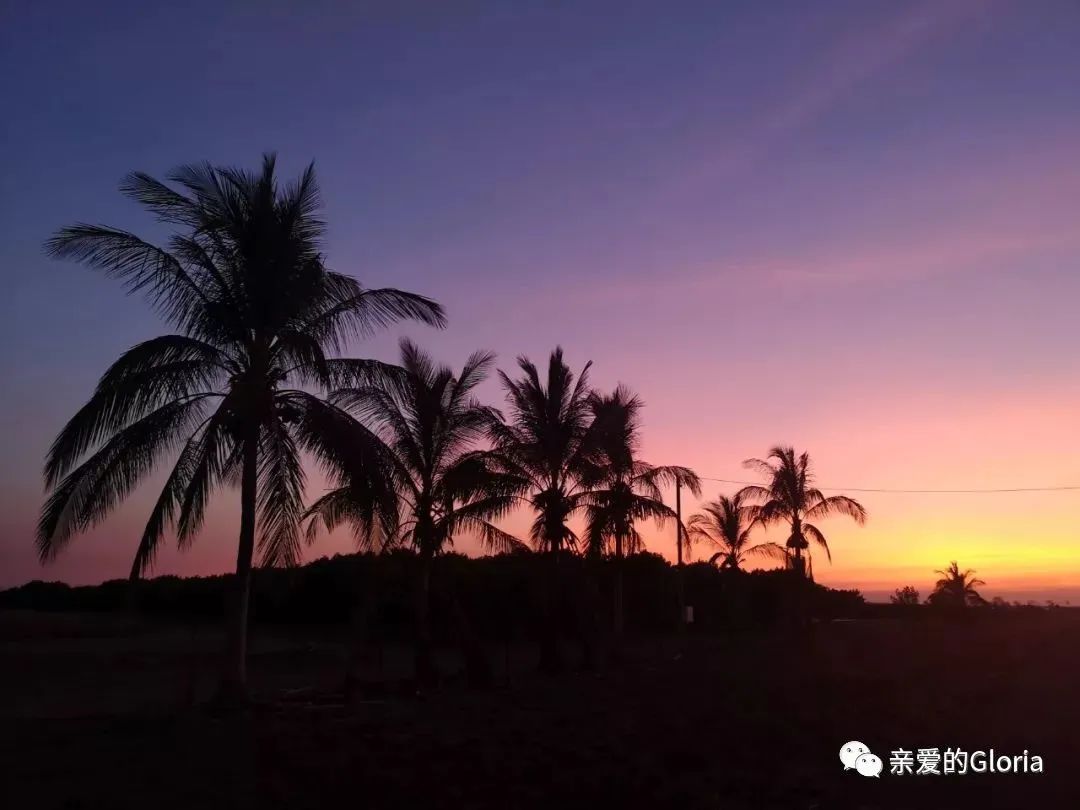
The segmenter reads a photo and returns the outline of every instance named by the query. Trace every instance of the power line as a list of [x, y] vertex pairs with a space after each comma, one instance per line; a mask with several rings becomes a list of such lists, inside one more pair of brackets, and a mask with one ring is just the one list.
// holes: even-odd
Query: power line
[[[948, 489], [915, 489], [817, 486], [821, 490], [839, 492], [843, 491], [850, 492], [900, 494], [990, 494], [1036, 492], [1047, 492], [1080, 491], [1080, 485], [1069, 486], [1022, 487], [1000, 488]], [[717, 478], [705, 476], [698, 476], [701, 480], [740, 485], [761, 485], [761, 481], [748, 481]]]

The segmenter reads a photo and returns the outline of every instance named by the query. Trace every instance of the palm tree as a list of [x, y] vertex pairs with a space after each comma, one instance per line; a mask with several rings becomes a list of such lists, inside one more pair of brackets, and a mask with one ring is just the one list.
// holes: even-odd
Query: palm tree
[[751, 533], [758, 524], [755, 516], [756, 508], [746, 503], [747, 494], [741, 490], [731, 497], [721, 495], [716, 500], [702, 505], [703, 512], [694, 514], [688, 521], [688, 538], [693, 542], [705, 542], [717, 549], [709, 561], [724, 570], [738, 571], [752, 559], [785, 560], [787, 555], [784, 547], [774, 542], [751, 543]]
[[935, 588], [929, 599], [930, 603], [948, 606], [959, 607], [976, 606], [986, 603], [976, 588], [986, 584], [983, 580], [974, 577], [975, 571], [970, 569], [961, 572], [956, 561], [952, 561], [946, 570], [935, 570], [941, 577], [935, 584]]
[[790, 567], [801, 575], [807, 575], [807, 560], [811, 540], [822, 548], [831, 562], [831, 554], [825, 536], [811, 521], [835, 515], [847, 515], [863, 526], [868, 516], [864, 507], [852, 498], [840, 495], [826, 497], [820, 490], [814, 487], [814, 475], [808, 453], [804, 452], [797, 456], [793, 448], [785, 446], [774, 446], [765, 460], [753, 458], [745, 461], [743, 465], [761, 472], [769, 480], [766, 486], [749, 485], [739, 491], [743, 499], [761, 501], [753, 507], [754, 518], [765, 525], [780, 522], [788, 524], [791, 530], [785, 544]]
[[275, 178], [275, 157], [267, 154], [258, 173], [203, 164], [180, 168], [168, 176], [172, 186], [139, 172], [125, 178], [120, 189], [176, 231], [163, 248], [120, 229], [82, 223], [61, 229], [45, 246], [51, 256], [77, 260], [125, 282], [128, 292], [143, 292], [175, 332], [133, 346], [106, 371], [90, 399], [64, 427], [49, 450], [44, 473], [50, 494], [38, 524], [37, 547], [42, 561], [52, 560], [74, 535], [99, 522], [170, 453], [178, 453], [142, 535], [131, 571], [132, 579], [149, 570], [165, 533], [175, 526], [179, 547], [186, 547], [199, 532], [211, 491], [222, 483], [240, 482], [241, 518], [236, 569], [228, 614], [222, 697], [245, 697], [247, 609], [256, 533], [263, 564], [292, 564], [299, 556], [298, 528], [306, 479], [299, 453], [306, 451], [331, 472], [345, 470], [362, 458], [373, 489], [386, 477], [377, 441], [354, 430], [349, 414], [300, 387], [338, 388], [395, 376], [394, 367], [369, 360], [331, 358], [348, 339], [407, 318], [442, 327], [445, 318], [439, 305], [426, 298], [393, 289], [365, 289], [352, 277], [328, 270], [323, 261], [319, 195], [313, 165], [283, 189]]
[[589, 401], [588, 373], [591, 363], [586, 364], [576, 379], [564, 361], [562, 349], [558, 347], [550, 355], [546, 383], [541, 381], [538, 369], [526, 356], [517, 359], [522, 378], [515, 380], [500, 370], [499, 374], [505, 391], [509, 408], [509, 421], [492, 421], [488, 431], [494, 450], [506, 470], [526, 481], [525, 498], [536, 514], [529, 536], [535, 547], [546, 555], [548, 566], [546, 588], [546, 617], [541, 648], [541, 668], [546, 671], [561, 669], [555, 613], [556, 592], [558, 584], [558, 558], [564, 550], [576, 550], [579, 540], [566, 521], [582, 507], [583, 478], [595, 469], [596, 448], [592, 439], [592, 412]]
[[592, 430], [598, 455], [590, 461], [590, 468], [583, 477], [588, 489], [581, 494], [586, 516], [586, 553], [596, 558], [613, 552], [615, 564], [613, 621], [616, 637], [623, 632], [623, 559], [644, 549], [644, 542], [635, 525], [639, 520], [651, 520], [662, 526], [668, 519], [677, 520], [676, 512], [663, 503], [661, 487], [678, 483], [700, 496], [700, 480], [692, 470], [678, 466], [653, 466], [637, 458], [640, 442], [640, 412], [644, 403], [621, 384], [609, 395], [592, 394], [588, 399], [593, 416]]
[[403, 378], [388, 385], [374, 385], [338, 390], [330, 400], [368, 423], [387, 446], [392, 463], [392, 480], [399, 503], [400, 521], [372, 524], [379, 489], [367, 490], [368, 479], [350, 480], [315, 501], [306, 513], [308, 537], [312, 540], [320, 524], [330, 531], [345, 522], [352, 525], [361, 548], [370, 549], [376, 545], [404, 545], [416, 550], [420, 562], [414, 597], [417, 632], [417, 678], [430, 684], [437, 676], [432, 656], [429, 615], [431, 570], [433, 558], [452, 547], [455, 537], [465, 531], [477, 535], [489, 550], [504, 552], [521, 548], [522, 542], [492, 524], [516, 505], [523, 483], [519, 477], [496, 468], [489, 454], [474, 449], [474, 443], [485, 435], [489, 424], [498, 418], [498, 411], [479, 403], [471, 394], [485, 377], [495, 355], [485, 352], [473, 353], [457, 376], [449, 367], [438, 366], [423, 351], [406, 339], [400, 343]]

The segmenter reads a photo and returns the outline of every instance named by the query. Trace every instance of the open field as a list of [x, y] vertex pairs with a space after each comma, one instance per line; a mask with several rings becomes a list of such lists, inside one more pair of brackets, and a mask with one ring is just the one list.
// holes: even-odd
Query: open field
[[[1080, 615], [1059, 611], [970, 623], [871, 621], [820, 625], [799, 642], [780, 634], [636, 641], [621, 664], [546, 680], [531, 673], [534, 650], [493, 651], [501, 686], [475, 693], [453, 678], [440, 691], [419, 697], [394, 688], [345, 703], [335, 689], [343, 676], [343, 640], [304, 633], [255, 634], [251, 676], [262, 700], [247, 716], [218, 717], [196, 705], [212, 687], [216, 637], [211, 631], [139, 624], [113, 617], [0, 613], [0, 662], [4, 807], [329, 807], [345, 802], [364, 808], [605, 806], [708, 808], [1080, 807], [1076, 726], [1080, 705]], [[1046, 765], [1042, 774], [889, 775], [888, 751], [934, 746], [1042, 755]], [[843, 771], [836, 751], [854, 737], [886, 759], [886, 773], [874, 780]], [[408, 673], [408, 650], [388, 649], [381, 661], [388, 682]]]

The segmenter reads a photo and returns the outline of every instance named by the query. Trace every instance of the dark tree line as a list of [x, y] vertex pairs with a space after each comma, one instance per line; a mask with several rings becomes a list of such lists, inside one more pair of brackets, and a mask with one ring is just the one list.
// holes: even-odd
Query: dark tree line
[[[411, 587], [422, 562], [416, 552], [401, 550], [380, 554], [368, 553], [334, 556], [291, 568], [266, 568], [253, 578], [251, 617], [255, 625], [336, 625], [345, 630], [369, 593], [375, 596], [369, 620], [371, 636], [390, 642], [414, 643], [417, 629]], [[545, 571], [536, 552], [520, 552], [472, 558], [457, 554], [441, 555], [431, 563], [433, 571], [429, 633], [433, 644], [457, 643], [460, 630], [454, 617], [452, 601], [459, 600], [477, 634], [489, 645], [507, 641], [540, 641], [546, 628]], [[628, 556], [622, 562], [565, 554], [561, 561], [563, 586], [557, 618], [567, 639], [576, 641], [586, 634], [610, 634], [606, 612], [599, 616], [587, 592], [594, 586], [605, 596], [614, 592], [616, 567], [622, 568], [626, 632], [636, 636], [675, 631], [678, 620], [675, 567], [658, 555], [645, 552]], [[0, 609], [107, 612], [134, 611], [139, 615], [183, 623], [219, 621], [228, 591], [228, 576], [187, 577], [164, 576], [136, 581], [117, 579], [95, 586], [76, 586], [38, 581], [0, 592]], [[696, 608], [691, 632], [710, 633], [742, 628], [765, 628], [784, 623], [792, 573], [786, 570], [731, 572], [702, 561], [685, 566], [686, 601]], [[863, 599], [856, 591], [838, 591], [814, 583], [811, 611], [816, 618], [857, 617], [864, 611]]]

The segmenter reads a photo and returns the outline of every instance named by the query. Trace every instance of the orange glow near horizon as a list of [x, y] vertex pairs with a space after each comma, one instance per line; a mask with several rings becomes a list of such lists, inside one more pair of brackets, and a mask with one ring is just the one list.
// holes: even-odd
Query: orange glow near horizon
[[[64, 223], [98, 221], [157, 240], [167, 231], [116, 192], [116, 180], [134, 169], [162, 177], [175, 165], [204, 160], [250, 169], [262, 149], [277, 149], [284, 179], [317, 157], [329, 265], [373, 287], [391, 286], [432, 297], [447, 308], [446, 331], [402, 323], [344, 348], [345, 355], [394, 361], [398, 337], [407, 336], [455, 369], [476, 349], [492, 350], [510, 374], [520, 353], [541, 364], [558, 344], [575, 372], [592, 360], [591, 383], [602, 391], [624, 382], [644, 400], [642, 459], [688, 466], [707, 478], [754, 480], [740, 462], [783, 443], [811, 453], [819, 484], [858, 498], [870, 512], [863, 529], [842, 518], [823, 522], [834, 562], [814, 554], [815, 578], [880, 599], [908, 584], [927, 595], [939, 570], [954, 560], [986, 581], [985, 595], [1080, 603], [1080, 491], [973, 494], [855, 492], [848, 489], [975, 489], [1080, 485], [1080, 331], [1080, 112], [1075, 85], [1080, 66], [1080, 12], [1033, 13], [1024, 4], [965, 0], [921, 0], [916, 3], [793, 4], [781, 15], [766, 4], [700, 4], [678, 13], [597, 15], [575, 4], [546, 4], [525, 14], [453, 15], [385, 28], [345, 17], [302, 23], [312, 36], [286, 65], [261, 27], [221, 21], [237, 48], [210, 43], [195, 61], [218, 75], [278, 77], [272, 93], [237, 93], [230, 82], [189, 83], [199, 72], [175, 71], [204, 32], [163, 38], [159, 13], [132, 42], [176, 43], [175, 58], [158, 60], [168, 75], [132, 70], [124, 47], [97, 49], [115, 62], [104, 74], [85, 70], [86, 32], [58, 30], [48, 70], [26, 70], [38, 55], [15, 56], [16, 93], [9, 186], [20, 191], [0, 247], [5, 278], [4, 461], [0, 466], [0, 588], [39, 578], [88, 583], [125, 575], [164, 472], [145, 482], [108, 521], [72, 541], [50, 567], [38, 564], [32, 539], [43, 496], [40, 469], [52, 440], [117, 356], [138, 342], [170, 330], [145, 301], [87, 268], [46, 258], [41, 240]], [[162, 550], [156, 573], [200, 574], [228, 571], [235, 564], [238, 497], [217, 492], [202, 534], [188, 551]], [[103, 98], [100, 114], [71, 126], [71, 109], [41, 99]], [[648, 548], [674, 559], [674, 529], [642, 526]], [[343, 532], [318, 539], [307, 558], [352, 550], [351, 538]], [[171, 126], [178, 99], [197, 99], [201, 109], [183, 126]], [[493, 377], [476, 391], [482, 401], [501, 407], [504, 395]], [[266, 30], [290, 38], [298, 23], [271, 15]], [[98, 14], [99, 40], [128, 30]], [[169, 30], [202, 24], [177, 6]], [[518, 512], [503, 527], [522, 535], [532, 518]], [[739, 486], [705, 481], [705, 499]], [[322, 494], [323, 480], [312, 473], [307, 498]], [[461, 538], [458, 551], [481, 553], [473, 539]], [[684, 496], [685, 517], [699, 504]]]
[[[624, 378], [645, 397], [642, 457], [655, 463], [681, 463], [706, 476], [750, 482], [755, 476], [739, 463], [746, 457], [764, 455], [777, 437], [801, 436], [795, 448], [810, 450], [820, 486], [936, 489], [1026, 487], [1074, 485], [1079, 481], [1080, 437], [1072, 426], [1080, 405], [1080, 383], [1034, 383], [1003, 395], [968, 384], [963, 392], [949, 389], [945, 378], [937, 389], [900, 392], [886, 373], [871, 399], [860, 381], [843, 381], [843, 369], [812, 391], [803, 409], [776, 408], [773, 398], [718, 400], [713, 414], [687, 409], [684, 391], [665, 385], [665, 377], [599, 375], [605, 365], [598, 360], [594, 385], [603, 389]], [[870, 519], [864, 528], [840, 517], [820, 523], [831, 545], [832, 565], [820, 551], [814, 555], [814, 577], [829, 586], [860, 589], [873, 599], [883, 599], [899, 586], [913, 585], [926, 597], [939, 570], [955, 559], [987, 582], [983, 594], [1021, 600], [1080, 601], [1080, 548], [1074, 522], [1080, 491], [988, 493], [881, 493], [845, 491], [867, 507]], [[20, 565], [8, 566], [9, 586], [35, 577], [83, 583], [124, 576], [156, 484], [150, 481], [113, 518], [84, 537], [77, 537], [54, 564], [42, 569], [22, 550]], [[165, 548], [156, 567], [157, 573], [203, 574], [229, 571], [235, 556], [237, 494], [224, 489], [215, 499], [203, 535], [187, 553]], [[648, 548], [674, 560], [674, 527], [641, 526]], [[352, 551], [350, 536], [342, 532], [318, 539], [307, 558]], [[7, 536], [30, 535], [29, 510], [7, 508]], [[506, 529], [526, 537], [530, 518], [523, 510], [503, 522]], [[739, 485], [704, 481], [703, 500], [734, 491]], [[474, 540], [463, 537], [456, 549], [469, 554], [483, 553]], [[694, 512], [700, 501], [684, 492], [684, 519]], [[498, 404], [501, 392], [490, 380], [483, 398]], [[323, 489], [321, 476], [311, 476], [309, 498]], [[768, 531], [769, 539], [784, 540], [779, 526]], [[706, 558], [708, 549], [693, 549], [693, 560]], [[25, 521], [12, 529], [12, 517]]]

